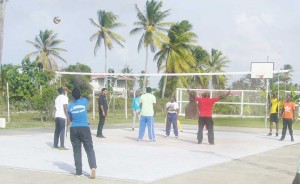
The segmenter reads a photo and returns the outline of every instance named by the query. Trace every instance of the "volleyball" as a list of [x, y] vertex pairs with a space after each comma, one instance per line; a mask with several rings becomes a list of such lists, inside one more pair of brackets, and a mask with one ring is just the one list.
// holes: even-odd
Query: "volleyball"
[[56, 24], [59, 24], [61, 20], [61, 18], [57, 16], [53, 18], [53, 22]]

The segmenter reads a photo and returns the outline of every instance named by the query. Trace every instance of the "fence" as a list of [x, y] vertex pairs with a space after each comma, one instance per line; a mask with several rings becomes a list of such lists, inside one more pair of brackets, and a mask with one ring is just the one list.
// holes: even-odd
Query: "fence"
[[[266, 102], [267, 97], [265, 91], [259, 90], [231, 90], [231, 94], [226, 98], [216, 103], [213, 110], [213, 117], [231, 117], [254, 118], [259, 118], [268, 117], [268, 111], [266, 107], [267, 103]], [[185, 114], [185, 108], [189, 101], [189, 96], [186, 88], [177, 88], [176, 93], [177, 101], [179, 105], [179, 115], [184, 116]], [[204, 91], [210, 92], [210, 97], [216, 97], [227, 92], [227, 90], [221, 90], [199, 89], [190, 89], [190, 91], [195, 91], [199, 97]], [[298, 112], [298, 117], [300, 113], [297, 102], [295, 107], [297, 107], [296, 112]], [[290, 91], [285, 91], [284, 94], [290, 93]], [[300, 91], [296, 91], [295, 94], [300, 94]]]

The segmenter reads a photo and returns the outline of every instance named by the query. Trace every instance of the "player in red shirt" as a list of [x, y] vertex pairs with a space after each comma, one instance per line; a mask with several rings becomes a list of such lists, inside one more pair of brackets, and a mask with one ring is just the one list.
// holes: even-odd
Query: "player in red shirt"
[[[209, 144], [214, 145], [214, 136], [213, 125], [214, 123], [212, 119], [212, 110], [214, 103], [226, 97], [230, 94], [230, 89], [227, 93], [216, 98], [210, 98], [209, 94], [206, 92], [202, 93], [202, 97], [196, 97], [196, 101], [198, 102], [199, 110], [198, 129], [197, 140], [198, 138], [198, 144], [201, 144], [203, 139], [203, 129], [206, 124], [208, 131], [208, 138]], [[188, 89], [188, 93], [191, 95], [192, 94]]]

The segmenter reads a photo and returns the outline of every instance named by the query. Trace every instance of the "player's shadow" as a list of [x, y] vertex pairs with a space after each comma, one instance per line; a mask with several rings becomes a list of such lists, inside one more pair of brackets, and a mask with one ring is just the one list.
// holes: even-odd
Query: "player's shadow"
[[58, 167], [59, 169], [70, 173], [70, 174], [74, 174], [75, 172], [74, 166], [72, 166], [66, 163], [62, 162], [55, 161], [54, 160], [53, 165]]
[[133, 128], [121, 128], [121, 130], [131, 132], [135, 132], [131, 129]]
[[131, 137], [128, 136], [124, 137], [124, 138], [137, 142], [138, 138], [136, 137]]
[[53, 148], [53, 143], [52, 142], [48, 142], [45, 144], [51, 148]]
[[256, 137], [264, 139], [265, 139], [279, 140], [280, 138], [280, 136], [275, 137], [273, 136], [257, 135]]

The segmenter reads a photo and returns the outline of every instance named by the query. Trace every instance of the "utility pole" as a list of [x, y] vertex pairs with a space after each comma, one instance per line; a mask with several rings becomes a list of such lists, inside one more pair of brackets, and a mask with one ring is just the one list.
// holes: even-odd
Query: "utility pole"
[[[2, 58], [3, 46], [4, 30], [4, 26], [5, 10], [7, 0], [0, 0], [0, 66], [2, 66]], [[2, 72], [0, 69], [0, 75], [1, 77], [1, 72]]]

